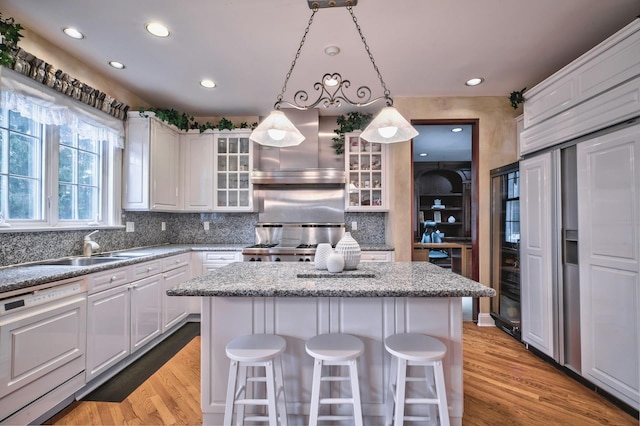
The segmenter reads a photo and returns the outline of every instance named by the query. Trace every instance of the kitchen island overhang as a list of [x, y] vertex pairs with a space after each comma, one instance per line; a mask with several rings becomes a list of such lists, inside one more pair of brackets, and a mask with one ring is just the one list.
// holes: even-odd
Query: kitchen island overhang
[[426, 262], [362, 263], [357, 270], [334, 274], [316, 270], [311, 263], [234, 263], [219, 269], [209, 275], [195, 278], [168, 290], [166, 294], [174, 296], [202, 296], [201, 346], [202, 406], [204, 424], [219, 424], [223, 415], [229, 362], [225, 354], [225, 345], [240, 334], [271, 333], [281, 335], [288, 343], [283, 357], [287, 403], [290, 424], [305, 424], [309, 408], [313, 361], [305, 352], [304, 343], [317, 334], [342, 332], [356, 335], [365, 342], [365, 351], [359, 362], [362, 408], [368, 424], [383, 424], [387, 393], [390, 358], [384, 348], [383, 339], [395, 333], [414, 332], [429, 334], [442, 340], [448, 346], [444, 363], [451, 424], [461, 424], [463, 407], [462, 360], [462, 297], [490, 297], [495, 294], [493, 289]]

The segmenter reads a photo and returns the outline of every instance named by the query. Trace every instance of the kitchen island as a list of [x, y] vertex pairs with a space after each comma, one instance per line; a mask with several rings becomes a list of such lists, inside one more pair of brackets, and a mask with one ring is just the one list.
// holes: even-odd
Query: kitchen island
[[290, 424], [298, 425], [305, 424], [309, 407], [313, 362], [304, 349], [306, 340], [318, 334], [339, 332], [353, 334], [365, 342], [365, 351], [359, 362], [362, 406], [366, 424], [383, 424], [384, 406], [386, 400], [390, 358], [384, 348], [384, 338], [398, 332], [420, 332], [440, 338], [448, 346], [444, 365], [451, 424], [461, 424], [463, 411], [462, 355], [462, 297], [491, 297], [496, 293], [490, 288], [426, 262], [365, 263], [356, 270], [335, 274], [316, 270], [310, 263], [258, 263], [233, 263], [210, 274], [190, 280], [167, 291], [169, 296], [202, 296], [201, 363], [203, 424], [220, 424], [223, 416], [229, 362], [225, 354], [225, 344], [239, 335], [257, 333], [272, 333], [284, 336], [288, 346], [283, 356], [285, 387]]

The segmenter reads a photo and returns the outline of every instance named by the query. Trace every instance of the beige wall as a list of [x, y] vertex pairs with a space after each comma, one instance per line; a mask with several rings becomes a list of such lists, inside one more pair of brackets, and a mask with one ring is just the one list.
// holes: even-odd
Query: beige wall
[[[490, 232], [490, 170], [517, 161], [517, 146], [515, 117], [522, 112], [512, 108], [507, 96], [499, 97], [412, 98], [394, 98], [394, 105], [407, 120], [426, 119], [479, 119], [479, 158], [478, 171], [479, 179], [478, 208], [479, 228], [478, 233], [479, 255], [479, 281], [487, 285], [490, 281], [490, 261], [489, 254]], [[413, 194], [411, 146], [409, 142], [391, 145], [392, 176], [391, 207], [389, 215], [389, 234], [387, 242], [395, 247], [395, 260], [400, 261], [410, 261], [411, 257], [413, 239], [412, 226], [412, 200]], [[489, 299], [482, 299], [480, 309], [484, 314], [489, 312]]]

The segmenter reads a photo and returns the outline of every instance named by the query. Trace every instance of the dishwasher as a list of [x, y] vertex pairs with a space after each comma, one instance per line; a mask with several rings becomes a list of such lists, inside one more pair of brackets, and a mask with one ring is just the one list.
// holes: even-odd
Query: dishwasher
[[0, 300], [0, 424], [33, 421], [29, 416], [44, 414], [60, 402], [62, 397], [73, 395], [84, 383], [86, 338], [87, 286], [84, 278], [76, 278], [54, 283], [52, 287], [43, 288]]

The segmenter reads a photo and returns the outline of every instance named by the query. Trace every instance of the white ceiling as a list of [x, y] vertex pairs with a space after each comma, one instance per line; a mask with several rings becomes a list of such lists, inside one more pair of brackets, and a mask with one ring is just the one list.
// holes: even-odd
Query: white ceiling
[[[110, 77], [158, 108], [172, 108], [197, 116], [267, 115], [276, 100], [311, 13], [306, 0], [187, 0], [92, 0], [0, 0], [3, 17], [10, 17], [69, 52], [97, 71]], [[419, 96], [507, 96], [511, 91], [533, 86], [632, 21], [640, 12], [640, 1], [634, 0], [360, 0], [354, 11], [392, 97]], [[313, 97], [313, 84], [328, 72], [339, 72], [352, 82], [352, 88], [368, 84], [376, 97], [382, 94], [381, 87], [346, 8], [319, 9], [284, 97], [289, 100], [298, 89], [307, 89]], [[169, 27], [172, 34], [168, 39], [155, 38], [144, 31], [144, 24], [150, 21], [160, 21]], [[74, 26], [87, 36], [82, 40], [73, 40], [62, 34], [61, 27]], [[463, 82], [474, 76], [485, 77], [486, 83], [476, 87], [466, 87]], [[343, 51], [331, 58], [323, 53], [324, 46], [337, 44]], [[208, 90], [198, 86], [202, 78], [212, 78], [219, 86]], [[108, 60], [118, 60], [126, 65], [125, 70], [114, 70], [107, 65]], [[343, 110], [322, 111], [322, 115], [338, 115], [347, 111]]]

